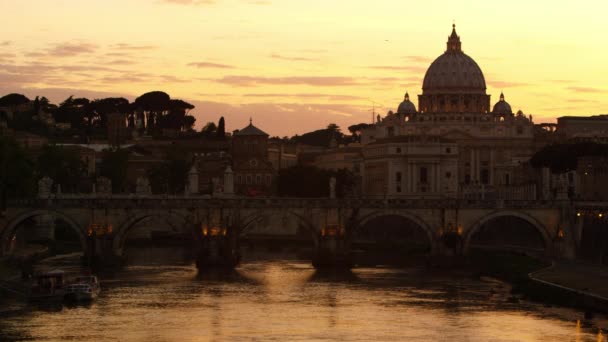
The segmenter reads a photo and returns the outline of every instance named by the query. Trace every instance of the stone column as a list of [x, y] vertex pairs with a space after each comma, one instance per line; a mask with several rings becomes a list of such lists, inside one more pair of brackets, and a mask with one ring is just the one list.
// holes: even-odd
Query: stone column
[[199, 186], [198, 182], [199, 180], [199, 176], [198, 171], [196, 167], [196, 162], [191, 168], [188, 174], [188, 180], [186, 190], [187, 188], [186, 193], [189, 194], [197, 194], [199, 191]]
[[228, 165], [224, 173], [224, 194], [231, 195], [235, 194], [234, 193], [234, 175], [232, 170], [230, 166]]
[[471, 147], [470, 152], [470, 166], [468, 171], [469, 171], [471, 183], [474, 183], [475, 177], [475, 168], [474, 151]]

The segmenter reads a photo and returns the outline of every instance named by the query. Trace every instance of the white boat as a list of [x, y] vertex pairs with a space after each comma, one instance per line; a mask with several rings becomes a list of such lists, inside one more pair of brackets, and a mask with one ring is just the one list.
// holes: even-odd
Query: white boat
[[80, 276], [75, 278], [74, 282], [68, 284], [65, 288], [65, 299], [75, 301], [90, 301], [96, 298], [99, 294], [101, 290], [99, 284], [97, 277], [92, 275], [88, 276]]

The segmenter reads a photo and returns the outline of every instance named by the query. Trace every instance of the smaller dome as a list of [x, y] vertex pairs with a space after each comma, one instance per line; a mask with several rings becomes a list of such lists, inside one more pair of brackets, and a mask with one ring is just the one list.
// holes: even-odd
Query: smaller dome
[[415, 105], [411, 102], [409, 98], [409, 94], [406, 92], [404, 99], [404, 100], [398, 107], [397, 113], [400, 114], [411, 114], [416, 113], [416, 109]]
[[505, 101], [504, 94], [502, 93], [501, 92], [500, 99], [494, 106], [492, 112], [495, 114], [512, 114], [512, 110], [511, 107], [508, 102]]

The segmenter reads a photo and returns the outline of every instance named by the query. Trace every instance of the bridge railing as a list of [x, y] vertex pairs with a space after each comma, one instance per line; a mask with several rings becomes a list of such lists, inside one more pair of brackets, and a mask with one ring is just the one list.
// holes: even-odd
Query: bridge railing
[[[564, 201], [546, 200], [459, 199], [449, 198], [444, 199], [384, 198], [346, 198], [342, 199], [316, 198], [266, 197], [222, 196], [224, 197], [171, 195], [151, 195], [141, 196], [130, 194], [115, 194], [104, 196], [85, 194], [58, 195], [45, 198], [37, 198], [10, 200], [6, 203], [8, 208], [41, 208], [50, 207], [77, 208], [88, 207], [97, 208], [101, 207], [114, 208], [200, 208], [209, 207], [222, 208], [328, 208], [334, 207], [355, 208], [410, 208], [433, 209], [476, 208], [488, 209], [515, 208], [521, 209], [530, 208], [552, 208], [563, 205]], [[593, 206], [608, 207], [608, 203], [593, 202]]]

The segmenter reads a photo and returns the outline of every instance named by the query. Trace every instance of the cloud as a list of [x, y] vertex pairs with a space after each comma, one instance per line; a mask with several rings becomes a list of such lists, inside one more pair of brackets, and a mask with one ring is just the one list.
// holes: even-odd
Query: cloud
[[427, 56], [419, 56], [413, 55], [415, 56], [405, 56], [405, 59], [411, 62], [420, 63], [427, 63], [431, 62], [432, 59]]
[[333, 94], [311, 93], [297, 93], [293, 94], [287, 93], [252, 93], [248, 94], [244, 94], [243, 97], [264, 98], [319, 98], [325, 98], [331, 100], [357, 100], [364, 99], [363, 97], [351, 95]]
[[488, 81], [487, 84], [495, 88], [501, 88], [501, 89], [506, 88], [523, 87], [528, 86], [531, 84], [518, 82], [498, 81]]
[[572, 87], [568, 87], [565, 89], [570, 90], [575, 92], [584, 93], [601, 93], [606, 92], [606, 90], [598, 88], [586, 87], [582, 87], [570, 86]]
[[235, 67], [233, 66], [225, 64], [224, 64], [209, 62], [193, 62], [186, 65], [198, 68], [212, 68], [227, 69], [231, 69]]
[[601, 101], [596, 100], [584, 99], [568, 99], [567, 102], [576, 103], [598, 103]]
[[379, 70], [400, 71], [406, 71], [411, 72], [422, 73], [426, 72], [427, 68], [428, 67], [418, 66], [399, 66], [386, 65], [382, 66], [368, 66], [367, 68], [375, 69]]
[[[111, 46], [110, 48], [118, 50], [136, 51], [149, 50], [157, 49], [158, 47], [159, 46], [149, 45], [136, 45], [125, 43], [119, 43]], [[119, 54], [115, 52], [114, 52], [114, 54]]]
[[311, 76], [272, 77], [244, 76], [235, 75], [233, 76], [226, 76], [220, 79], [214, 79], [215, 82], [238, 86], [252, 86], [261, 84], [274, 85], [300, 85], [323, 86], [347, 86], [361, 84], [357, 80], [351, 77]]
[[12, 41], [6, 40], [5, 41], [1, 41], [0, 44], [0, 46], [4, 46], [4, 47], [8, 46], [12, 44]]
[[68, 42], [57, 45], [47, 50], [47, 54], [51, 56], [60, 57], [69, 57], [78, 55], [83, 54], [93, 53], [97, 50], [97, 46], [93, 44], [82, 42], [75, 43]]
[[103, 63], [110, 65], [130, 65], [137, 64], [137, 62], [133, 60], [123, 59], [116, 59]]
[[173, 4], [182, 5], [207, 5], [214, 4], [217, 2], [214, 0], [162, 0], [163, 3]]
[[290, 57], [277, 54], [272, 54], [271, 53], [270, 58], [282, 60], [291, 61], [317, 61], [320, 60], [316, 58], [298, 57]]
[[557, 80], [547, 80], [547, 82], [552, 83], [569, 84], [575, 83], [578, 81], [573, 80], [569, 80], [559, 79]]

